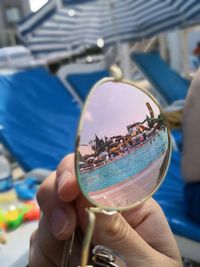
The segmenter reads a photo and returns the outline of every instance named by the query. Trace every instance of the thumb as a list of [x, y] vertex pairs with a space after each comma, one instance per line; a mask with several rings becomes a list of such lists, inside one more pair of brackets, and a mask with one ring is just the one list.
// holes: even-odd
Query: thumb
[[[93, 243], [96, 245], [102, 245], [107, 247], [113, 250], [124, 258], [128, 266], [134, 266], [138, 264], [144, 262], [144, 266], [145, 266], [154, 253], [154, 251], [131, 227], [120, 213], [116, 213], [118, 214], [110, 215], [100, 214], [96, 214], [96, 221], [95, 228], [93, 236]], [[84, 229], [86, 227], [82, 225]]]

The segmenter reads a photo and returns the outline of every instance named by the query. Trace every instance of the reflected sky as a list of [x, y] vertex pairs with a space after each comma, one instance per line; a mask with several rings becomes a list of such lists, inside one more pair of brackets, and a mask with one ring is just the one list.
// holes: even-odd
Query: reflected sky
[[80, 144], [88, 144], [89, 141], [94, 138], [96, 133], [99, 137], [118, 135], [127, 133], [127, 129], [126, 126], [133, 123], [144, 120], [149, 113], [149, 111], [145, 103], [149, 102], [152, 107], [154, 111], [154, 116], [157, 117], [160, 112], [156, 104], [152, 101], [150, 97], [145, 94], [141, 91], [128, 84], [117, 82], [106, 82], [98, 87], [92, 94], [89, 100], [88, 105], [84, 113], [83, 126], [80, 133], [81, 137], [81, 141]]

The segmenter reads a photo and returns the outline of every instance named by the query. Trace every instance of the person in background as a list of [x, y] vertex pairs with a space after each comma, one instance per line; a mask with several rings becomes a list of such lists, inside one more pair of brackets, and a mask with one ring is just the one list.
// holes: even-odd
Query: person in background
[[188, 214], [192, 219], [199, 223], [200, 223], [200, 68], [196, 74], [191, 84], [187, 98], [185, 103], [183, 115], [183, 148], [182, 169], [183, 175], [185, 179], [186, 183], [184, 189], [184, 196]]

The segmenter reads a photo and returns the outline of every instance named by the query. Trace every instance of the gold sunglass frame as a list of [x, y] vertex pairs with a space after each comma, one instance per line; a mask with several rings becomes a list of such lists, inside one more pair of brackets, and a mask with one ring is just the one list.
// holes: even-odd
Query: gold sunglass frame
[[82, 114], [84, 114], [87, 108], [94, 91], [102, 84], [108, 82], [118, 82], [127, 84], [141, 91], [151, 99], [155, 104], [158, 108], [161, 114], [164, 115], [164, 113], [158, 102], [151, 94], [134, 83], [134, 82], [124, 79], [121, 70], [115, 65], [111, 67], [111, 72], [113, 77], [107, 77], [100, 80], [92, 87], [89, 94], [83, 107], [82, 113], [79, 121], [77, 134], [76, 141], [75, 166], [75, 170], [78, 183], [80, 190], [83, 195], [94, 207], [87, 209], [89, 216], [89, 220], [88, 227], [86, 231], [85, 238], [83, 244], [82, 256], [81, 263], [80, 267], [86, 267], [88, 259], [89, 252], [89, 248], [91, 241], [95, 223], [95, 217], [94, 213], [112, 214], [116, 212], [120, 212], [129, 210], [137, 207], [146, 201], [158, 190], [162, 183], [166, 174], [170, 162], [172, 143], [171, 145], [170, 130], [170, 126], [166, 120], [166, 124], [168, 139], [168, 146], [162, 167], [162, 173], [159, 178], [159, 183], [149, 195], [145, 197], [133, 204], [129, 205], [126, 207], [109, 207], [101, 205], [92, 200], [82, 189], [81, 183], [79, 177], [79, 166], [78, 151], [80, 139], [80, 134], [82, 129], [83, 123], [83, 118]]

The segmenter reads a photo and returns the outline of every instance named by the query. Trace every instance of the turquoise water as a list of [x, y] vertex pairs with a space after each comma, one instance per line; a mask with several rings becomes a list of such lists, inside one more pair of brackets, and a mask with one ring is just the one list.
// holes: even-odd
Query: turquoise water
[[109, 187], [125, 180], [140, 172], [146, 168], [155, 160], [159, 158], [161, 154], [162, 154], [167, 150], [168, 144], [168, 140], [167, 131], [161, 131], [159, 136], [157, 135], [154, 142], [153, 140], [151, 145], [149, 141], [145, 144], [143, 146], [118, 160], [116, 160], [108, 164], [102, 166], [95, 170], [89, 171], [90, 172], [80, 174], [80, 182], [85, 193], [86, 192], [94, 192]]

